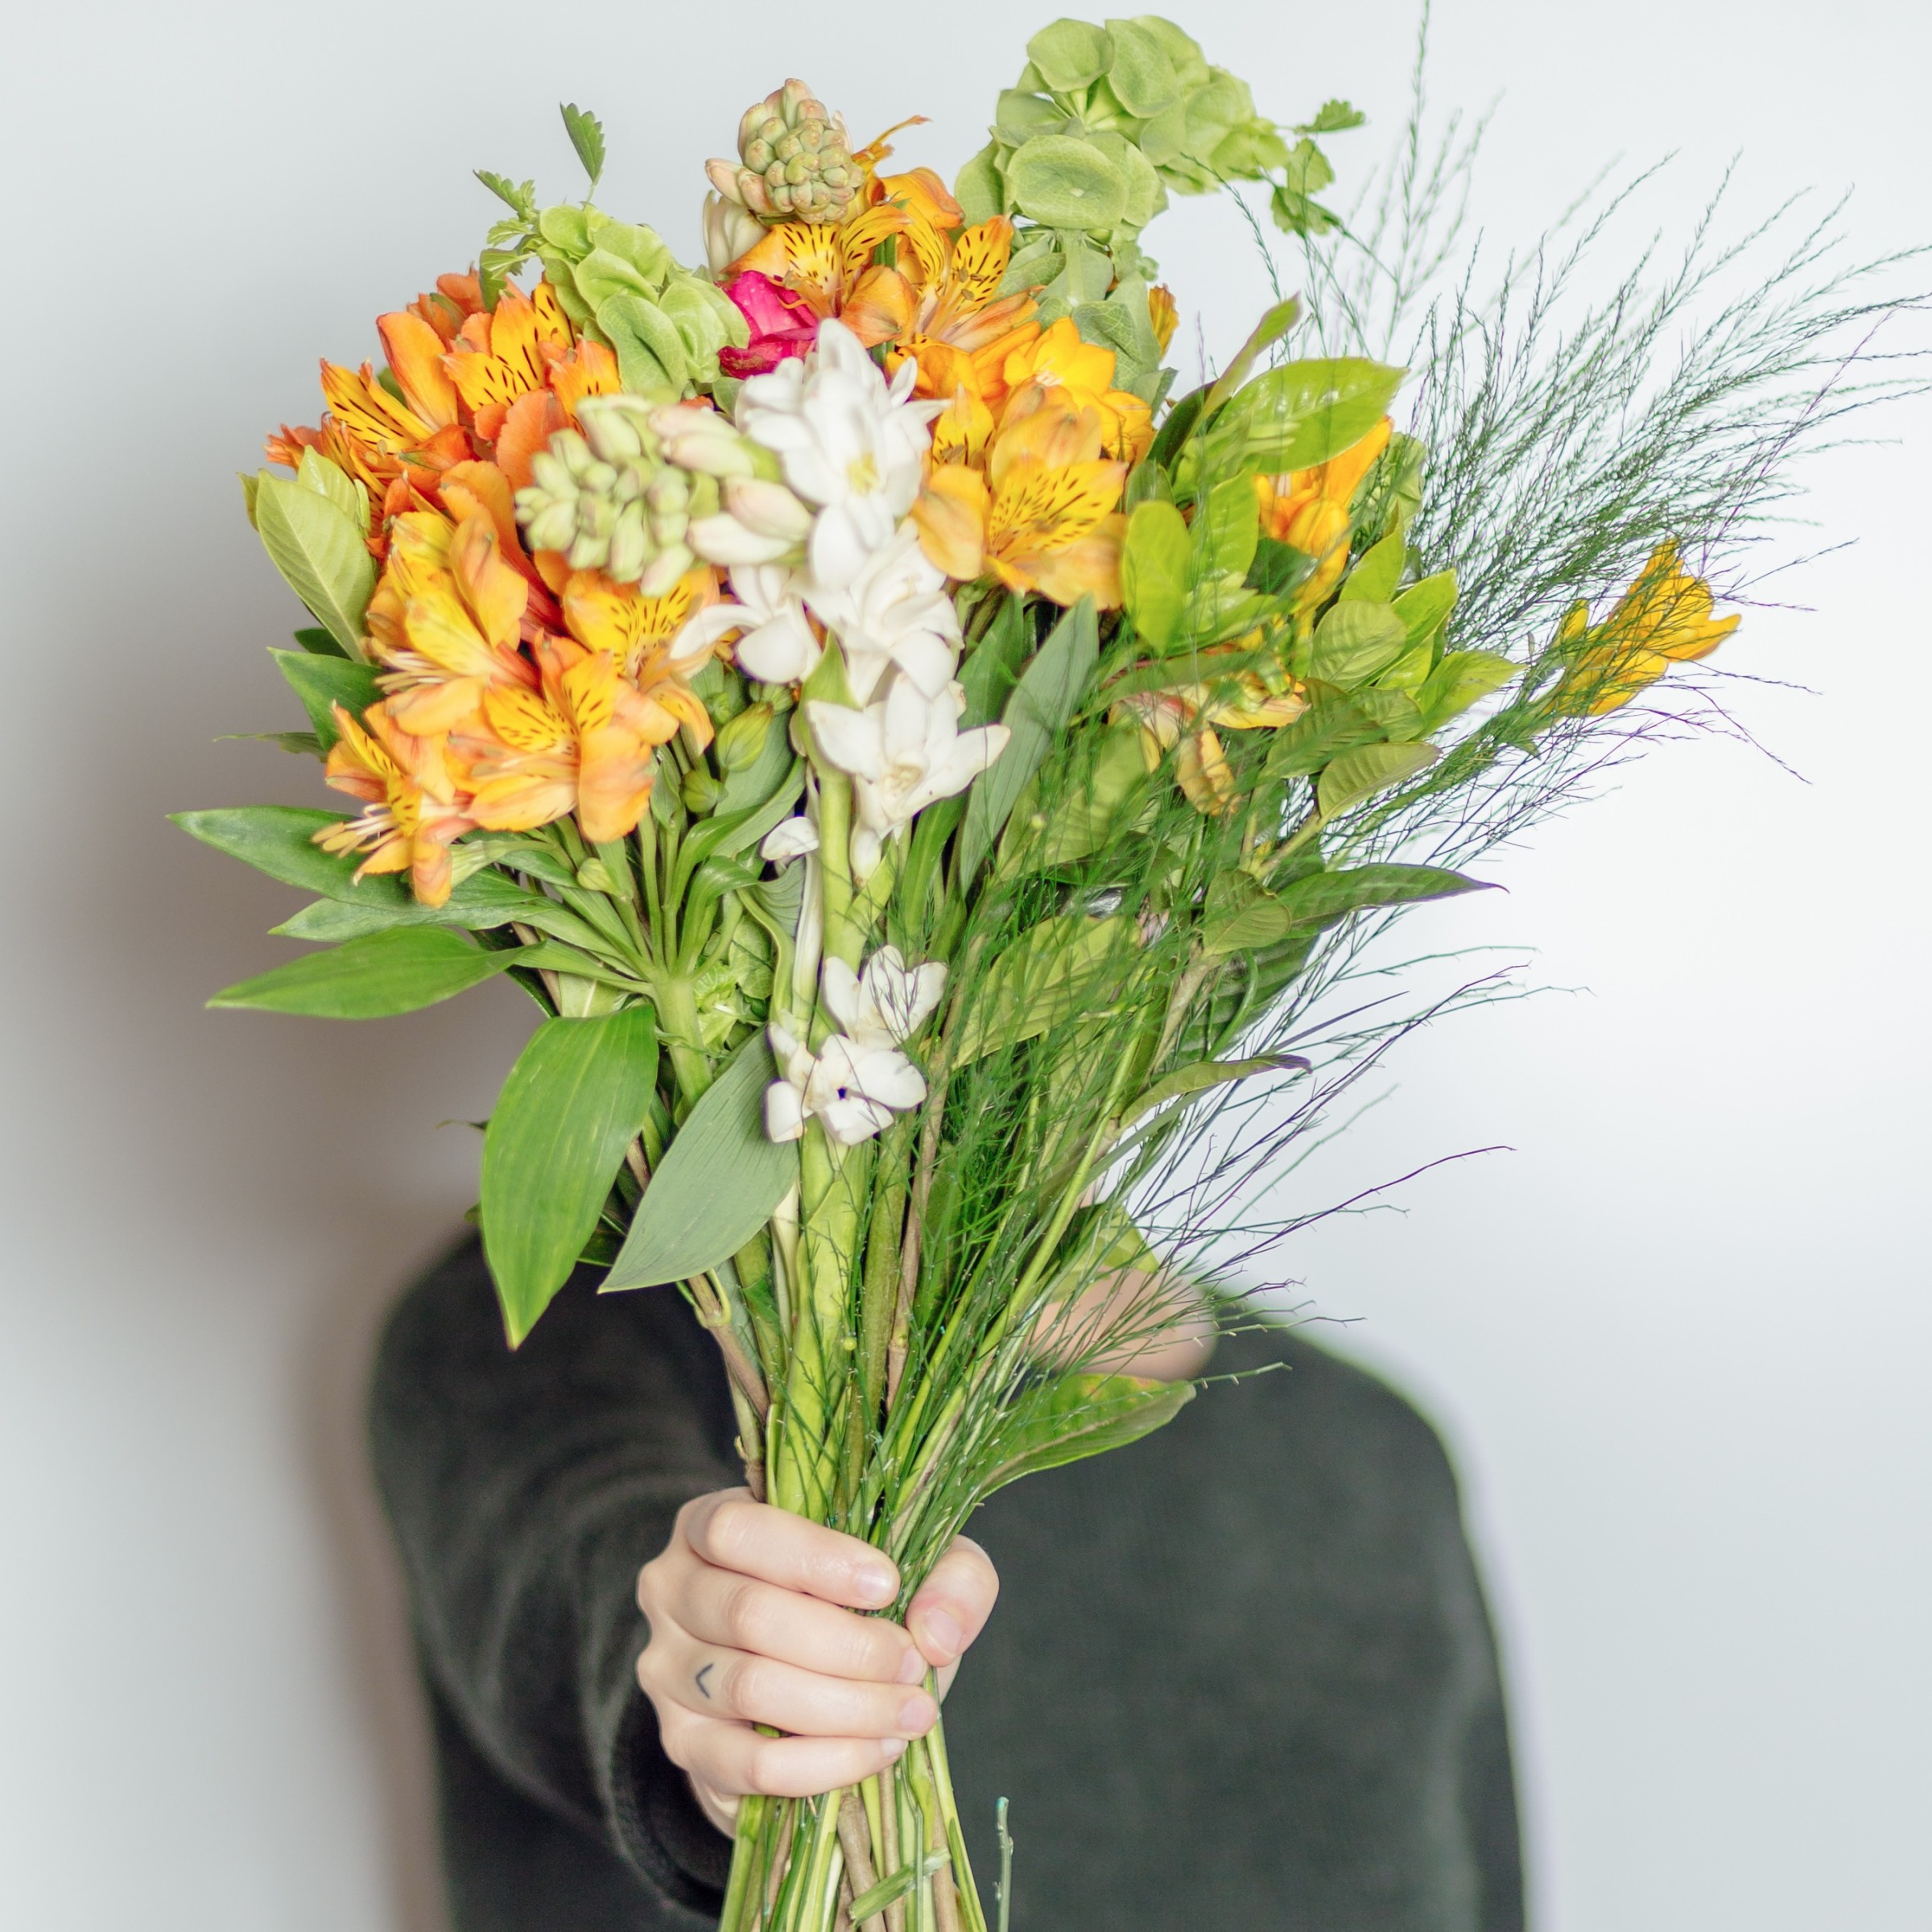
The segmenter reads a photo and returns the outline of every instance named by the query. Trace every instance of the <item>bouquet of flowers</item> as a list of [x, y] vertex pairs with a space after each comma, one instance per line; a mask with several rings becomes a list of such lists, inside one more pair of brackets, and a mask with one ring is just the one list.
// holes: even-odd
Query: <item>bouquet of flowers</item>
[[[1285, 129], [1166, 20], [1051, 25], [956, 182], [887, 163], [795, 79], [749, 109], [704, 206], [704, 265], [684, 266], [653, 229], [482, 172], [506, 208], [474, 266], [378, 320], [383, 366], [324, 365], [320, 427], [280, 430], [245, 496], [267, 552], [315, 620], [276, 656], [310, 727], [287, 735], [353, 810], [273, 806], [183, 814], [187, 831], [312, 896], [277, 932], [323, 947], [224, 992], [214, 1005], [347, 1018], [405, 1013], [508, 974], [542, 1012], [486, 1125], [477, 1219], [513, 1348], [580, 1265], [611, 1292], [675, 1286], [719, 1345], [753, 1493], [889, 1550], [910, 1594], [982, 1499], [1017, 1477], [1127, 1443], [1174, 1417], [1193, 1389], [1133, 1373], [1133, 1356], [1185, 1313], [1174, 1277], [1226, 1233], [1229, 1207], [1402, 1022], [1323, 1006], [1368, 939], [1406, 907], [1473, 889], [1462, 865], [1644, 734], [1625, 707], [1735, 628], [1685, 559], [1761, 497], [1785, 414], [1761, 402], [1844, 312], [1756, 297], [1736, 331], [1636, 416], [1620, 374], [1648, 366], [1670, 318], [1612, 304], [1534, 369], [1492, 314], [1437, 313], [1405, 430], [1393, 418], [1406, 371], [1370, 353], [1335, 250], [1377, 254], [1316, 199], [1333, 178], [1319, 142], [1360, 119], [1337, 101]], [[985, 1932], [939, 1730], [857, 1790], [742, 1805], [724, 1926]], [[1167, 357], [1178, 312], [1141, 240], [1170, 196], [1253, 183], [1308, 261], [1311, 306], [1281, 299], [1216, 374], [1179, 394]], [[605, 136], [574, 106], [564, 115], [595, 193]]]

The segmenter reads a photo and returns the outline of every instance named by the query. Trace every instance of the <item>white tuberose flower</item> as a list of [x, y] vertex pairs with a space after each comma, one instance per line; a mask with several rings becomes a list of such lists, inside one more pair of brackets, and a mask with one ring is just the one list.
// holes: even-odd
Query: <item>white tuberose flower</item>
[[752, 564], [737, 567], [729, 574], [734, 601], [712, 605], [691, 617], [672, 647], [674, 657], [709, 648], [733, 630], [742, 630], [733, 654], [748, 676], [763, 683], [797, 683], [810, 674], [824, 654], [807, 617], [795, 572], [779, 564]]
[[807, 816], [796, 815], [783, 820], [766, 836], [758, 847], [760, 855], [767, 861], [781, 866], [795, 859], [818, 851], [820, 844], [817, 828]]
[[937, 1007], [947, 979], [947, 968], [943, 963], [930, 962], [909, 968], [898, 948], [890, 944], [875, 951], [858, 974], [840, 958], [827, 959], [823, 968], [824, 1003], [845, 1035], [862, 1048], [894, 1047], [906, 1041]]
[[803, 358], [788, 358], [771, 372], [745, 381], [735, 411], [738, 427], [778, 456], [790, 489], [818, 510], [807, 546], [811, 572], [818, 584], [834, 591], [851, 584], [873, 553], [886, 546], [919, 494], [929, 421], [945, 404], [912, 400], [917, 365], [909, 357], [889, 384], [852, 332], [833, 318], [820, 323], [815, 349]]
[[955, 675], [962, 637], [957, 613], [945, 590], [944, 575], [921, 550], [917, 528], [908, 520], [865, 564], [844, 588], [830, 591], [807, 582], [803, 592], [815, 613], [840, 639], [850, 691], [860, 704], [869, 704], [887, 667], [894, 663], [929, 699], [939, 698]]
[[884, 842], [928, 805], [962, 791], [1002, 752], [1011, 734], [999, 723], [961, 733], [957, 725], [964, 703], [956, 684], [930, 700], [905, 675], [894, 676], [886, 698], [860, 711], [815, 699], [803, 708], [819, 753], [825, 762], [852, 776], [856, 811], [850, 855], [853, 874], [863, 881], [876, 868]]
[[774, 1142], [800, 1139], [808, 1118], [819, 1118], [828, 1137], [840, 1146], [852, 1146], [880, 1133], [890, 1124], [894, 1113], [919, 1105], [927, 1092], [923, 1075], [906, 1056], [894, 1047], [867, 1047], [843, 1034], [832, 1034], [816, 1056], [775, 1022], [767, 1030], [782, 1076], [767, 1088], [765, 1103], [766, 1133]]

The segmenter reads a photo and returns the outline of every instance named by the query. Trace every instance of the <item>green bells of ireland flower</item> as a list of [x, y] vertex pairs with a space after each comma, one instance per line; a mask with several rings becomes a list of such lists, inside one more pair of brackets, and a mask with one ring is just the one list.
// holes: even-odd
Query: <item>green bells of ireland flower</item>
[[717, 379], [719, 351], [727, 345], [741, 346], [749, 339], [743, 316], [708, 277], [683, 268], [654, 229], [615, 220], [592, 207], [562, 204], [544, 208], [537, 217], [532, 246], [573, 325], [613, 349], [625, 390], [664, 401], [679, 399]]

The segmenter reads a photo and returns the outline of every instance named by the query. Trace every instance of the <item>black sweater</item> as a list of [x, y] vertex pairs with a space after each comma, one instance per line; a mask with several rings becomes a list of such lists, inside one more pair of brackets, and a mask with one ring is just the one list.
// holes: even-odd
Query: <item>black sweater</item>
[[[1205, 1389], [1174, 1423], [1135, 1446], [1021, 1482], [994, 1498], [972, 1525], [1001, 1572], [1002, 1599], [947, 1700], [947, 1741], [976, 1870], [989, 1884], [994, 1796], [1012, 1798], [1015, 1932], [1191, 1932], [1203, 1925], [1293, 1932], [1517, 1932], [1523, 1920], [1514, 1800], [1495, 1651], [1448, 1465], [1431, 1430], [1389, 1389], [1295, 1335], [1272, 1332], [1223, 1343], [1214, 1372], [1284, 1361], [1289, 1370]], [[584, 1278], [563, 1293], [517, 1355], [506, 1352], [479, 1249], [466, 1244], [402, 1301], [382, 1342], [372, 1407], [376, 1472], [403, 1553], [439, 1748], [446, 1868], [456, 1932], [694, 1932], [715, 1917], [729, 1853], [663, 1755], [632, 1669], [645, 1636], [634, 1582], [687, 1498], [737, 1481], [729, 1400], [712, 1346], [670, 1289], [598, 1298]]]

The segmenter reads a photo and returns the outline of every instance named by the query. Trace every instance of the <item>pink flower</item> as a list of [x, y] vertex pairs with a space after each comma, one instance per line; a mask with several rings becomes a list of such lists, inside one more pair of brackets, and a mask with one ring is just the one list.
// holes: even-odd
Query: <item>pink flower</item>
[[808, 303], [761, 272], [748, 270], [732, 279], [724, 291], [745, 317], [752, 338], [745, 349], [727, 346], [720, 351], [720, 368], [728, 376], [743, 378], [768, 373], [786, 358], [803, 357], [815, 345], [819, 319]]

